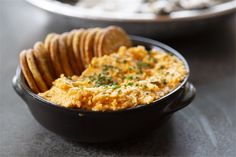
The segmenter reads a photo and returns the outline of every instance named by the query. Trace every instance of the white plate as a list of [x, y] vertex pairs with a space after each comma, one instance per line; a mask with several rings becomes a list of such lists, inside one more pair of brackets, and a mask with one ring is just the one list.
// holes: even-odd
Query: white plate
[[97, 12], [87, 9], [79, 8], [75, 6], [63, 3], [53, 0], [25, 0], [32, 4], [42, 9], [55, 13], [71, 17], [73, 17], [90, 20], [111, 21], [128, 22], [126, 21], [133, 22], [163, 22], [179, 20], [189, 20], [206, 18], [220, 15], [229, 13], [230, 12], [235, 12], [236, 10], [236, 0], [231, 1], [219, 4], [206, 9], [196, 10], [189, 10], [173, 12], [169, 15], [161, 16], [156, 16], [155, 14], [151, 13], [127, 13], [113, 12], [109, 12], [103, 11]]

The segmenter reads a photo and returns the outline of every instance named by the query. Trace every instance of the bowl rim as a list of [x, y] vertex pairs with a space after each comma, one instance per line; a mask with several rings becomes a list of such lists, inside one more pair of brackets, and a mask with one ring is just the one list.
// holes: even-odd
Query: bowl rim
[[101, 11], [100, 14], [96, 14], [92, 13], [89, 9], [83, 9], [74, 7], [68, 4], [63, 3], [61, 2], [49, 0], [26, 0], [27, 2], [44, 10], [61, 15], [77, 18], [79, 19], [100, 21], [107, 22], [142, 22], [152, 22], [159, 23], [177, 21], [182, 21], [203, 19], [223, 15], [234, 12], [236, 11], [236, 2], [233, 0], [226, 2], [220, 3], [205, 9], [199, 10], [186, 10], [174, 12], [169, 15], [162, 15], [156, 16], [155, 14], [151, 13], [130, 13], [128, 16], [128, 13], [120, 15], [112, 14], [111, 12]]
[[42, 104], [61, 109], [78, 113], [84, 113], [84, 114], [88, 113], [92, 113], [96, 114], [101, 113], [114, 113], [127, 112], [141, 109], [149, 107], [153, 105], [156, 105], [157, 103], [162, 101], [179, 90], [180, 89], [184, 87], [188, 80], [190, 75], [190, 71], [189, 66], [185, 58], [176, 50], [167, 45], [155, 40], [143, 37], [131, 35], [129, 35], [132, 41], [141, 42], [145, 44], [155, 48], [155, 47], [160, 49], [167, 53], [169, 53], [175, 56], [181, 60], [184, 64], [187, 72], [187, 74], [183, 81], [173, 90], [159, 99], [156, 100], [148, 104], [141, 104], [134, 107], [127, 108], [119, 110], [113, 111], [109, 110], [101, 111], [96, 111], [83, 109], [77, 108], [67, 108], [53, 103], [47, 100], [32, 92], [30, 88], [27, 86], [23, 75], [20, 66], [17, 67], [16, 75], [13, 77], [17, 77], [17, 84], [20, 84], [25, 94], [25, 92], [32, 97], [37, 101], [40, 101]]

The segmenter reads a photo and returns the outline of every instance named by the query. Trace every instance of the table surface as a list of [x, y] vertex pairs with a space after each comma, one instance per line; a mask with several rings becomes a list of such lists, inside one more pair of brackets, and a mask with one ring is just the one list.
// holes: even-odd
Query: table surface
[[11, 84], [11, 80], [15, 72], [18, 62], [18, 55], [20, 50], [31, 47], [36, 41], [41, 40], [50, 32], [62, 32], [70, 30], [72, 27], [61, 18], [56, 18], [52, 19], [43, 11], [32, 6], [21, 0], [0, 0], [0, 7], [0, 101], [0, 156], [67, 156], [90, 155], [96, 156], [105, 155], [141, 155], [180, 156], [236, 156], [236, 120], [235, 79], [236, 30], [236, 16], [225, 17], [224, 22], [219, 22], [219, 24], [193, 36], [188, 36], [163, 41], [181, 52], [186, 58], [190, 64], [191, 72], [190, 81], [197, 87], [197, 94], [194, 102], [184, 109], [176, 113], [169, 122], [164, 125], [161, 130], [156, 130], [148, 135], [132, 140], [114, 144], [94, 144], [78, 143], [64, 139], [40, 126], [34, 119], [24, 103], [17, 95], [14, 91]]

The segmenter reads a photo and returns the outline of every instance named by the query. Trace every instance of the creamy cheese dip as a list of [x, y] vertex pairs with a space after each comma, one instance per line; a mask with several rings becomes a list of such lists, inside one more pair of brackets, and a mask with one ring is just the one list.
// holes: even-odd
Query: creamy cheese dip
[[66, 77], [63, 75], [53, 82], [51, 89], [43, 93], [39, 93], [39, 96], [58, 105], [66, 107], [79, 108], [97, 111], [113, 110], [113, 111], [136, 106], [140, 104], [148, 104], [162, 97], [177, 87], [183, 81], [187, 74], [186, 69], [182, 61], [175, 56], [160, 50], [147, 50], [142, 46], [138, 46], [130, 48], [121, 47], [118, 52], [98, 58], [94, 58], [86, 70], [79, 76]]

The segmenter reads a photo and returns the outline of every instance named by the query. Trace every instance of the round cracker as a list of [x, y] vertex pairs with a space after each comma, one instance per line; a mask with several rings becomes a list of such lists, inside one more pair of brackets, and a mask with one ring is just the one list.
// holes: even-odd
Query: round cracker
[[42, 77], [41, 73], [40, 73], [35, 61], [33, 53], [33, 51], [34, 50], [30, 49], [26, 52], [26, 58], [28, 66], [31, 72], [37, 86], [40, 92], [44, 92], [48, 90], [48, 88], [45, 82]]
[[72, 45], [73, 41], [74, 33], [75, 35], [75, 30], [72, 31], [67, 34], [66, 43], [68, 52], [68, 56], [72, 69], [75, 75], [76, 74], [80, 74], [80, 68], [76, 61], [75, 55], [74, 54]]
[[64, 73], [62, 67], [60, 63], [62, 62], [60, 62], [59, 47], [58, 40], [59, 36], [57, 35], [56, 35], [51, 39], [50, 46], [50, 55], [52, 63], [56, 76], [56, 77], [60, 77], [60, 75]]
[[84, 69], [84, 66], [83, 66], [81, 57], [80, 52], [80, 43], [81, 35], [84, 31], [84, 29], [79, 29], [81, 30], [76, 31], [73, 37], [73, 49], [74, 55], [76, 59], [77, 64], [79, 67], [80, 72], [81, 74]]
[[20, 64], [24, 77], [25, 78], [27, 83], [32, 91], [35, 93], [39, 93], [39, 90], [35, 82], [32, 74], [28, 66], [26, 58], [26, 50], [23, 50], [20, 54], [19, 58], [20, 62]]
[[61, 35], [60, 35], [58, 39], [59, 45], [59, 53], [60, 59], [62, 66], [63, 71], [64, 71], [66, 76], [72, 76], [73, 74], [73, 72], [71, 66], [69, 62], [68, 56], [68, 52], [65, 41], [66, 41], [66, 38], [67, 34], [65, 33]]
[[98, 45], [99, 41], [101, 35], [104, 30], [105, 29], [101, 29], [97, 31], [95, 36], [93, 48], [94, 54], [95, 57], [99, 57], [98, 49]]
[[54, 79], [56, 79], [57, 78], [56, 73], [54, 70], [54, 68], [52, 62], [50, 53], [50, 49], [52, 41], [53, 38], [59, 34], [53, 33], [51, 33], [47, 35], [44, 41], [44, 47], [46, 50], [47, 54], [49, 58], [48, 66], [50, 71], [53, 78]]
[[110, 26], [105, 29], [100, 37], [98, 45], [98, 50], [99, 56], [106, 55], [113, 53], [115, 51], [116, 51], [122, 46], [130, 47], [131, 46], [131, 42], [128, 36], [125, 31], [121, 28], [116, 26]]
[[87, 65], [87, 60], [89, 59], [86, 58], [85, 45], [85, 41], [87, 34], [88, 36], [89, 31], [91, 31], [91, 29], [88, 29], [86, 30], [81, 33], [80, 46], [80, 53], [83, 65], [83, 67], [85, 67], [86, 69]]
[[49, 87], [53, 86], [52, 85], [53, 79], [53, 73], [51, 69], [53, 68], [51, 67], [50, 66], [50, 57], [44, 46], [42, 42], [36, 42], [34, 45], [34, 49], [33, 53], [37, 64], [40, 72], [43, 78], [48, 86]]
[[44, 44], [47, 51], [50, 51], [50, 45], [52, 38], [56, 35], [58, 34], [55, 33], [51, 33], [47, 35], [44, 41]]
[[95, 55], [94, 54], [94, 49], [93, 49], [95, 37], [97, 32], [101, 29], [98, 28], [95, 28], [89, 31], [88, 32], [88, 33], [85, 38], [84, 50], [85, 54], [85, 61], [87, 66], [89, 65], [92, 59]]

